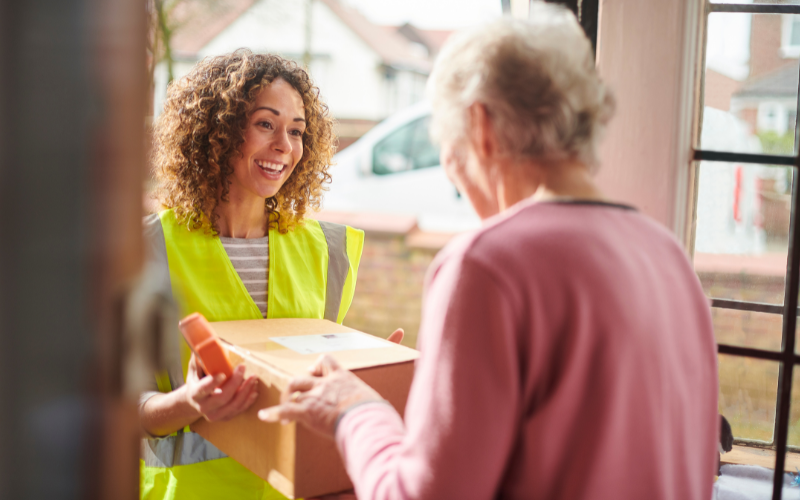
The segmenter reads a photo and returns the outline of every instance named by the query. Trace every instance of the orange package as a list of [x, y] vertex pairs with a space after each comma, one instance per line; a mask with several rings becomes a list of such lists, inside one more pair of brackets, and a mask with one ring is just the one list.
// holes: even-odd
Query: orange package
[[233, 375], [233, 368], [226, 351], [218, 337], [214, 332], [209, 321], [201, 313], [193, 313], [179, 322], [179, 327], [183, 335], [206, 374], [215, 375], [223, 372], [228, 379]]

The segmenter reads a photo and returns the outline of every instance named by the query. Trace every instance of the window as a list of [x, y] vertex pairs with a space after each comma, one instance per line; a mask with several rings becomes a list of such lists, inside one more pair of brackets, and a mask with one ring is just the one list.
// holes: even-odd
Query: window
[[775, 102], [764, 102], [759, 105], [758, 110], [757, 129], [760, 131], [769, 131], [777, 133], [779, 135], [785, 135], [789, 127], [788, 119], [790, 111], [786, 106], [781, 103]]
[[781, 41], [782, 45], [781, 50], [781, 54], [785, 57], [795, 58], [800, 57], [800, 19], [796, 16], [784, 15], [781, 30]]
[[403, 126], [386, 137], [376, 144], [373, 150], [373, 172], [378, 175], [385, 175], [431, 167], [439, 165], [439, 149], [430, 142], [428, 132], [430, 117], [422, 117]]
[[[719, 410], [732, 424], [736, 445], [774, 450], [776, 470], [786, 470], [787, 451], [800, 451], [800, 392], [793, 382], [793, 369], [800, 359], [795, 353], [800, 279], [800, 222], [797, 218], [800, 195], [797, 154], [798, 60], [785, 61], [786, 55], [800, 56], [800, 5], [755, 3], [741, 4], [708, 2], [706, 6], [706, 49], [702, 74], [703, 101], [701, 128], [695, 147], [694, 265], [707, 296], [711, 299], [714, 328], [718, 344], [720, 385]], [[782, 498], [783, 474], [774, 474], [773, 500]], [[780, 41], [774, 34], [781, 30]]]

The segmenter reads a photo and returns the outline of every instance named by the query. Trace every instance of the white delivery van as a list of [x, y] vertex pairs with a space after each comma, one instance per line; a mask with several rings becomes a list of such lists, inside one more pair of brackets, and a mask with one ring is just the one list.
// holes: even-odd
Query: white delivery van
[[465, 197], [460, 195], [439, 164], [439, 149], [431, 143], [429, 136], [430, 106], [423, 101], [397, 113], [379, 124], [350, 146], [335, 156], [333, 165], [330, 171], [333, 179], [329, 192], [324, 195], [323, 209], [332, 211], [366, 213], [378, 213], [416, 216], [419, 228], [425, 231], [453, 233], [479, 228], [480, 220]]

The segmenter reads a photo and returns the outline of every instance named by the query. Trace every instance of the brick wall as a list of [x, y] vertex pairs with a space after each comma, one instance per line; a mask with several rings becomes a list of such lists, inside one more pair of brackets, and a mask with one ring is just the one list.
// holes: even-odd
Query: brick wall
[[416, 343], [421, 313], [422, 292], [425, 273], [436, 253], [436, 249], [409, 247], [407, 235], [367, 232], [358, 278], [354, 300], [346, 318], [344, 324], [353, 328], [383, 337], [387, 336], [397, 328], [403, 328], [405, 332], [404, 344], [414, 348]]
[[397, 328], [403, 328], [406, 333], [402, 344], [412, 347], [416, 346], [421, 314], [422, 294], [425, 275], [436, 254], [452, 238], [451, 234], [424, 233], [418, 230], [415, 217], [374, 214], [360, 214], [329, 212], [325, 211], [314, 216], [319, 219], [349, 225], [365, 231], [365, 241], [360, 264], [354, 300], [344, 321], [344, 325], [385, 338]]
[[338, 140], [337, 147], [337, 152], [340, 152], [352, 144], [377, 124], [378, 122], [373, 120], [353, 119], [338, 119], [334, 125], [334, 133]]
[[[750, 78], [754, 78], [770, 72], [786, 64], [792, 64], [790, 60], [785, 59], [780, 55], [782, 24], [781, 16], [774, 14], [753, 14], [751, 24], [750, 49]], [[793, 64], [798, 64], [794, 60]]]
[[742, 83], [707, 67], [706, 72], [704, 86], [704, 105], [724, 111], [730, 111], [731, 97], [738, 89]]

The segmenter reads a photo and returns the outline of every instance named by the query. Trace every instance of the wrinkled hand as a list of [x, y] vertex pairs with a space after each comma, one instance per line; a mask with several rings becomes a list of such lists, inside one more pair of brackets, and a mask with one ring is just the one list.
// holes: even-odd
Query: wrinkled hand
[[[329, 355], [323, 355], [309, 369], [311, 376], [295, 378], [288, 385], [281, 395], [281, 404], [276, 406], [258, 411], [258, 416], [263, 421], [271, 423], [297, 421], [325, 436], [334, 438], [335, 424], [341, 412], [354, 404], [366, 401], [383, 401], [379, 394], [350, 371], [343, 368]], [[386, 339], [399, 344], [404, 334], [402, 329], [398, 329]]]
[[255, 401], [257, 397], [257, 378], [252, 376], [244, 380], [245, 367], [241, 364], [234, 369], [232, 377], [227, 382], [224, 374], [219, 374], [215, 376], [205, 375], [200, 368], [193, 354], [190, 360], [187, 381], [182, 388], [185, 392], [187, 403], [208, 421], [221, 421], [228, 420], [248, 409]]
[[329, 355], [322, 355], [310, 369], [312, 377], [301, 377], [291, 380], [281, 396], [281, 404], [270, 408], [259, 411], [258, 415], [261, 420], [269, 423], [298, 421], [315, 431], [330, 438], [334, 438], [334, 427], [339, 414], [351, 405], [363, 401], [382, 401], [380, 395], [351, 372], [344, 369]]

